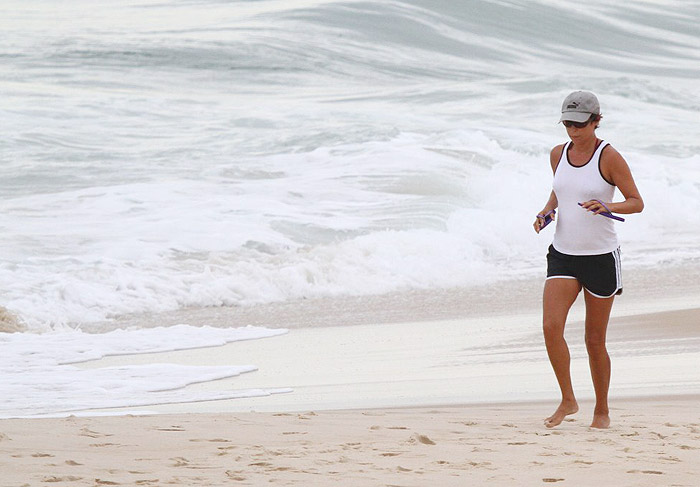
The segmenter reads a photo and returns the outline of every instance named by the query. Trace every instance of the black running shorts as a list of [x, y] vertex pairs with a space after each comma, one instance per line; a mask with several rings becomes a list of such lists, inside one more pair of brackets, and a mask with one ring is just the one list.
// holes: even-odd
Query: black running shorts
[[576, 279], [588, 292], [597, 297], [606, 298], [621, 294], [622, 288], [620, 257], [620, 248], [612, 252], [598, 255], [573, 255], [563, 254], [550, 245], [547, 257], [547, 279], [558, 278]]

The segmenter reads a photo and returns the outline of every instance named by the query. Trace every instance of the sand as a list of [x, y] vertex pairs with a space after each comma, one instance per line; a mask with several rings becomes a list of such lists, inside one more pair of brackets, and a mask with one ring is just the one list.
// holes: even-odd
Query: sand
[[700, 420], [697, 407], [699, 397], [676, 397], [616, 401], [612, 412], [615, 422], [610, 430], [592, 430], [587, 427], [592, 406], [584, 402], [581, 412], [553, 431], [542, 427], [542, 418], [551, 406], [538, 403], [512, 405], [275, 413], [195, 414], [19, 420], [0, 420], [0, 484], [4, 487], [49, 485], [66, 486], [142, 485], [223, 486], [301, 485], [388, 486], [540, 485], [583, 486], [696, 486], [700, 473]]

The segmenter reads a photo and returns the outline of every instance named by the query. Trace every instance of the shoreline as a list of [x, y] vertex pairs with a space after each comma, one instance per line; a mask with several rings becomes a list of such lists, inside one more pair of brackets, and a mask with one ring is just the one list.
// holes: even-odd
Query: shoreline
[[[313, 300], [240, 310], [228, 308], [190, 310], [167, 321], [160, 315], [138, 327], [116, 334], [124, 345], [115, 346], [112, 354], [99, 336], [85, 333], [72, 339], [76, 350], [96, 347], [107, 351], [100, 360], [60, 358], [67, 368], [54, 378], [60, 382], [71, 376], [74, 386], [60, 393], [61, 404], [52, 408], [48, 395], [45, 408], [21, 407], [21, 403], [4, 417], [26, 416], [25, 410], [42, 414], [99, 414], [273, 411], [278, 412], [473, 404], [505, 403], [556, 399], [558, 390], [543, 345], [539, 296], [542, 279], [506, 282], [507, 289], [520, 291], [507, 300], [502, 298], [503, 288], [459, 289], [352, 298]], [[662, 298], [649, 299], [660, 294], [655, 273], [636, 274], [626, 281], [629, 292], [617, 298], [609, 330], [609, 348], [613, 364], [612, 397], [639, 397], [700, 391], [700, 380], [690, 372], [700, 357], [700, 311], [692, 293], [697, 282], [686, 287], [669, 285]], [[584, 301], [580, 297], [571, 310], [566, 332], [572, 354], [572, 375], [578, 398], [587, 399], [592, 393], [583, 336]], [[207, 326], [204, 337], [216, 336], [215, 329], [230, 336], [245, 325], [269, 325], [287, 333], [271, 338], [237, 341], [203, 339], [199, 348], [193, 348], [198, 326]], [[99, 382], [110, 375], [109, 367], [120, 367], [114, 378], [136, 378], [156, 368], [167, 375], [174, 393], [160, 393], [163, 382], [154, 375], [148, 384], [120, 396], [118, 383], [103, 389]], [[140, 332], [150, 332], [152, 345], [165, 340], [173, 346], [142, 345], [160, 352], [139, 353]], [[47, 335], [46, 348], [66, 347]], [[681, 279], [688, 276], [666, 272], [664, 279]], [[189, 322], [188, 326], [167, 329], [164, 325]], [[264, 320], [250, 322], [251, 312]], [[83, 397], [78, 391], [94, 391]]]
[[[261, 397], [129, 407], [97, 411], [102, 412], [212, 413], [219, 412], [295, 412], [307, 410], [333, 410], [498, 404], [557, 400], [558, 390], [542, 342], [538, 314], [488, 318], [290, 329], [288, 334], [260, 340], [236, 342], [217, 347], [112, 357], [74, 365], [86, 369], [147, 365], [154, 363], [173, 363], [183, 365], [223, 366], [254, 364], [259, 370], [233, 378], [189, 385], [189, 391], [205, 393], [244, 390], [271, 390], [291, 388], [293, 392]], [[700, 379], [693, 372], [693, 364], [700, 360], [700, 308], [612, 317], [608, 345], [613, 362], [613, 379], [610, 390], [611, 398], [669, 396], [700, 393]], [[572, 376], [579, 399], [588, 400], [593, 395], [583, 337], [584, 327], [581, 319], [568, 323], [567, 333], [572, 359]]]

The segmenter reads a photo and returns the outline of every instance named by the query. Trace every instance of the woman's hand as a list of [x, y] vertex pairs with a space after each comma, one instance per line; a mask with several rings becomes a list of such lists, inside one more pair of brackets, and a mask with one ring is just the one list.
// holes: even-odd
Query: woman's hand
[[602, 212], [609, 212], [608, 206], [604, 203], [596, 199], [581, 203], [580, 206], [586, 210], [592, 212], [597, 215]]
[[552, 210], [548, 210], [544, 209], [536, 216], [536, 220], [533, 224], [534, 231], [539, 234], [542, 229], [549, 223], [555, 220], [556, 211]]
[[535, 222], [533, 224], [533, 228], [538, 235], [544, 223], [544, 218], [538, 215], [536, 218]]
[[549, 222], [554, 221], [556, 212], [556, 208], [558, 208], [558, 201], [555, 194], [553, 190], [552, 190], [548, 201], [542, 211], [538, 214], [534, 223], [533, 222], [533, 227], [536, 233], [540, 234], [539, 233]]

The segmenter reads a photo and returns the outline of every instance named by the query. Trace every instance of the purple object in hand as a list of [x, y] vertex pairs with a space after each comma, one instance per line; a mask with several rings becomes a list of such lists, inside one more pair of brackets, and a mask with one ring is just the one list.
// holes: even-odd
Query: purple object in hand
[[[624, 218], [614, 215], [602, 201], [596, 199], [597, 200], [593, 200], [596, 201], [602, 205], [607, 211], [598, 213], [599, 215], [619, 221], [624, 222], [625, 220]], [[578, 203], [579, 207], [584, 205], [582, 203]]]
[[543, 218], [545, 222], [541, 225], [540, 230], [544, 229], [547, 225], [553, 221], [553, 215], [557, 215], [555, 210], [550, 210], [550, 211], [543, 215], [538, 213], [537, 217], [539, 218]]

